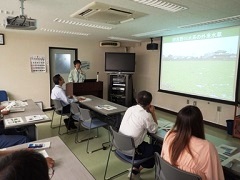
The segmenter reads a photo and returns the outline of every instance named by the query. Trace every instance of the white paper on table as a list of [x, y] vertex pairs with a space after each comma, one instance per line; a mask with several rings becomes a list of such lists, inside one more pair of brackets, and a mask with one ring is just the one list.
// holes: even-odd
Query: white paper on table
[[223, 154], [229, 156], [238, 148], [236, 147], [230, 146], [223, 144], [220, 145], [216, 147], [216, 148], [219, 154]]
[[37, 151], [45, 157], [45, 158], [48, 157], [49, 157], [49, 156], [46, 151], [47, 150], [39, 150], [41, 151]]
[[14, 117], [16, 118], [11, 118], [5, 119], [5, 125], [11, 126], [12, 125], [20, 124], [24, 123], [23, 119], [20, 117]]
[[30, 116], [27, 116], [25, 117], [28, 122], [40, 120], [41, 120], [44, 118], [40, 115], [34, 115]]

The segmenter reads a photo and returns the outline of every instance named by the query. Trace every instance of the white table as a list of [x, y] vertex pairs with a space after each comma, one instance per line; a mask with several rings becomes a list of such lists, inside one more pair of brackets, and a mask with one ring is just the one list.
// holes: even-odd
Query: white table
[[[99, 114], [104, 116], [105, 121], [115, 129], [118, 130], [120, 126], [122, 118], [122, 113], [124, 113], [127, 109], [127, 107], [111, 102], [97, 97], [92, 95], [84, 95], [85, 98], [92, 99], [88, 101], [80, 101], [79, 103], [84, 106]], [[101, 109], [96, 107], [102, 106], [103, 105], [109, 105], [114, 107], [117, 109], [107, 110], [103, 108]], [[102, 119], [101, 117], [98, 119]]]
[[[91, 174], [86, 168], [76, 157], [64, 143], [58, 136], [53, 137], [35, 141], [38, 142], [51, 142], [51, 147], [47, 149], [45, 149], [48, 155], [55, 160], [55, 165], [54, 169], [55, 171], [52, 180], [76, 180], [80, 179], [85, 180], [93, 180], [95, 179]], [[23, 144], [21, 145], [16, 146], [8, 148], [7, 149], [9, 150], [27, 148], [27, 144]]]
[[[48, 122], [52, 120], [50, 118], [46, 116], [46, 118], [40, 120], [32, 121], [28, 122], [25, 117], [27, 116], [38, 115], [47, 115], [32, 101], [34, 100], [28, 99], [27, 101], [28, 105], [23, 107], [26, 109], [22, 112], [15, 112], [9, 113], [9, 114], [4, 116], [4, 125], [5, 129], [12, 128], [16, 128], [26, 126], [32, 125], [40, 123]], [[16, 118], [17, 117], [21, 117], [23, 121], [23, 123], [19, 124], [7, 125], [6, 123], [6, 119], [12, 118]]]

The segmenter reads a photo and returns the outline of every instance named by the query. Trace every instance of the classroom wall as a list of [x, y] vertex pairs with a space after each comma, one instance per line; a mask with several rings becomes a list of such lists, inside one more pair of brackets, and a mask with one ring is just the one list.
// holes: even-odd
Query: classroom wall
[[[10, 99], [18, 99], [22, 100], [30, 98], [36, 101], [42, 101], [45, 109], [50, 107], [50, 76], [48, 70], [47, 73], [30, 73], [30, 56], [35, 55], [44, 55], [48, 63], [49, 59], [49, 47], [55, 47], [78, 48], [78, 58], [81, 60], [86, 60], [90, 62], [90, 69], [86, 72], [88, 78], [96, 78], [96, 72], [99, 72], [99, 80], [104, 82], [104, 99], [107, 99], [107, 93], [108, 89], [107, 84], [107, 75], [104, 71], [104, 56], [105, 52], [125, 52], [127, 51], [136, 53], [136, 71], [133, 76], [134, 95], [141, 90], [148, 90], [154, 95], [153, 104], [158, 107], [177, 112], [183, 107], [187, 105], [187, 99], [189, 99], [191, 104], [195, 101], [197, 101], [197, 106], [202, 110], [204, 118], [207, 121], [226, 126], [225, 119], [233, 119], [234, 115], [234, 106], [221, 104], [213, 102], [184, 97], [158, 92], [159, 62], [160, 54], [160, 50], [153, 50], [147, 51], [146, 46], [147, 42], [133, 44], [129, 43], [122, 44], [122, 47], [118, 48], [99, 48], [99, 41], [89, 40], [85, 38], [68, 37], [61, 36], [37, 35], [31, 32], [14, 31], [10, 32], [0, 32], [5, 34], [5, 45], [0, 46], [0, 89], [4, 89], [8, 92]], [[221, 112], [217, 112], [217, 106], [221, 106], [222, 108]], [[161, 41], [157, 40], [155, 42], [159, 43]], [[49, 65], [47, 68], [49, 70]]]
[[[116, 48], [100, 48], [98, 41], [88, 40], [85, 38], [78, 38], [69, 36], [53, 35], [52, 36], [46, 35], [37, 35], [29, 31], [15, 31], [11, 32], [0, 32], [5, 34], [5, 45], [0, 46], [0, 89], [3, 89], [7, 91], [10, 99], [22, 100], [30, 98], [35, 101], [42, 101], [45, 109], [50, 107], [50, 85], [49, 64], [49, 47], [55, 47], [78, 48], [78, 59], [90, 62], [90, 69], [86, 71], [87, 75], [87, 78], [96, 78], [96, 72], [99, 72], [99, 80], [104, 82], [104, 98], [107, 98], [107, 75], [104, 71], [104, 63], [105, 51], [125, 52], [126, 50], [125, 46], [129, 46], [127, 43], [124, 47]], [[48, 64], [46, 73], [32, 73], [30, 70], [30, 55], [45, 55]], [[66, 78], [65, 82], [67, 82]]]
[[[234, 119], [234, 114], [235, 106], [222, 104], [213, 102], [190, 98], [170, 94], [159, 92], [158, 93], [159, 72], [160, 50], [152, 50], [146, 51], [146, 44], [150, 42], [146, 42], [142, 43], [135, 47], [136, 59], [136, 71], [133, 77], [134, 81], [134, 90], [135, 94], [142, 90], [146, 90], [150, 91], [153, 95], [153, 104], [158, 107], [175, 112], [177, 112], [183, 107], [187, 105], [187, 100], [190, 100], [190, 104], [193, 104], [193, 101], [197, 101], [197, 105], [201, 110], [203, 114], [205, 120], [211, 122], [225, 126], [226, 126], [226, 119]], [[217, 106], [221, 106], [221, 112], [217, 112]], [[156, 43], [160, 44], [160, 40], [155, 40]]]

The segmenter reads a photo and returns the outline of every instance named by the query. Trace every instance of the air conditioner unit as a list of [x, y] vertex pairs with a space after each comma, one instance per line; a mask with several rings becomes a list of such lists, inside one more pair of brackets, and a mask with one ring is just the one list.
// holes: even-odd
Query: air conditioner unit
[[120, 47], [120, 42], [114, 41], [104, 41], [100, 42], [100, 47]]
[[97, 2], [92, 2], [71, 15], [70, 16], [75, 18], [93, 21], [98, 22], [102, 22], [110, 24], [120, 24], [120, 22], [122, 22], [126, 21], [130, 19], [136, 19], [138, 18], [146, 15], [145, 13], [139, 12], [132, 10], [124, 8], [118, 7], [103, 3]]

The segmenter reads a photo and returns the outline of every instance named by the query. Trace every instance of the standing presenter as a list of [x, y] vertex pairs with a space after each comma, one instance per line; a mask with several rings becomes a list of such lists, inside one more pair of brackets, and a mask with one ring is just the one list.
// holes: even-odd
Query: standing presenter
[[81, 70], [81, 61], [79, 60], [74, 60], [74, 62], [73, 63], [75, 68], [72, 70], [71, 71], [68, 77], [68, 82], [79, 83], [84, 82], [85, 78], [86, 80], [86, 76], [85, 72]]

